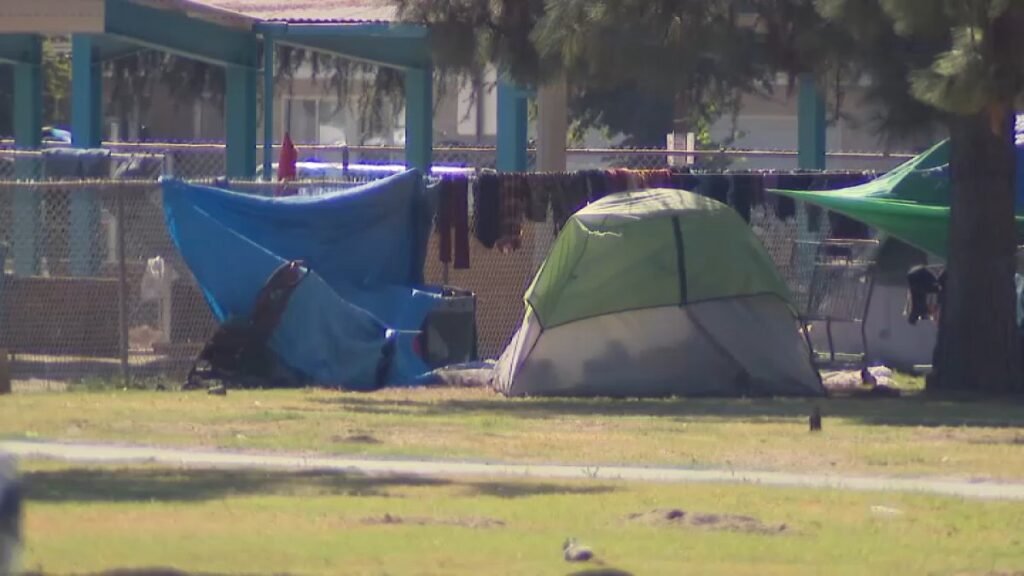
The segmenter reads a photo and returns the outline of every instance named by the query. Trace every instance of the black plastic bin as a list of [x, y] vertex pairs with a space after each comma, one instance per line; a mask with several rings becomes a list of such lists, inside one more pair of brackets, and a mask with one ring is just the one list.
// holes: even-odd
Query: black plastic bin
[[432, 368], [437, 368], [470, 362], [478, 361], [476, 318], [476, 296], [473, 292], [453, 287], [443, 287], [443, 302], [429, 314], [424, 324], [421, 343], [424, 351], [427, 364]]

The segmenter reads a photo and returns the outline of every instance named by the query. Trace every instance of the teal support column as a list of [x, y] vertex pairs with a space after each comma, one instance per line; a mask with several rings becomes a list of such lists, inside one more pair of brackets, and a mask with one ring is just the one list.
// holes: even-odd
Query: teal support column
[[[102, 146], [102, 82], [101, 67], [96, 57], [95, 42], [93, 37], [86, 35], [72, 35], [72, 143], [75, 148], [98, 148]], [[95, 276], [100, 265], [101, 225], [100, 204], [95, 190], [77, 189], [70, 194], [69, 252], [70, 271], [73, 276]]]
[[812, 74], [804, 74], [799, 77], [798, 116], [798, 165], [800, 169], [813, 170], [824, 170], [826, 166], [826, 133], [827, 129], [825, 100]]
[[34, 37], [27, 40], [25, 61], [14, 64], [14, 132], [16, 148], [26, 150], [34, 150], [39, 148], [41, 143], [42, 111], [42, 37]]
[[417, 168], [428, 174], [432, 163], [433, 139], [433, 68], [429, 66], [423, 69], [410, 69], [405, 72], [406, 116], [406, 166]]
[[256, 169], [257, 131], [257, 71], [251, 68], [235, 66], [228, 66], [226, 73], [227, 84], [225, 106], [226, 128], [227, 175], [229, 178], [248, 179], [253, 177]]
[[276, 48], [273, 38], [265, 35], [263, 47], [263, 120], [264, 124], [263, 137], [263, 180], [268, 181], [272, 180], [274, 131], [275, 91], [275, 52]]
[[[42, 38], [37, 36], [26, 37], [21, 60], [14, 64], [14, 123], [15, 147], [20, 150], [38, 150], [41, 145], [42, 101]], [[14, 273], [19, 276], [31, 276], [39, 273], [40, 196], [37, 190], [26, 187], [15, 189], [13, 201], [12, 250]], [[15, 175], [18, 180], [30, 180], [40, 178], [41, 159], [33, 156], [15, 156]], [[0, 260], [0, 273], [4, 263]]]
[[78, 148], [96, 148], [102, 146], [102, 82], [101, 67], [95, 57], [94, 37], [76, 34], [72, 38], [72, 137], [73, 145]]
[[497, 166], [498, 170], [510, 172], [521, 172], [527, 169], [528, 129], [528, 102], [524, 92], [508, 82], [503, 80], [498, 83], [497, 104], [498, 125], [497, 146]]

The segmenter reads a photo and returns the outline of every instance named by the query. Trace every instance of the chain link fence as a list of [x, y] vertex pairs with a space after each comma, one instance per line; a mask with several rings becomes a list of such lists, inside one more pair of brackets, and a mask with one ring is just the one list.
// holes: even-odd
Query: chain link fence
[[[683, 151], [660, 149], [568, 149], [567, 154], [567, 170], [617, 168], [658, 169], [696, 164], [714, 169], [787, 170], [797, 167], [797, 152], [773, 150], [721, 150]], [[116, 154], [132, 156], [144, 155], [164, 157], [165, 173], [188, 179], [221, 177], [226, 173], [226, 149], [222, 143], [176, 143], [170, 142], [122, 143], [108, 142], [103, 146]], [[329, 163], [339, 167], [373, 165], [404, 166], [405, 152], [402, 146], [356, 146], [298, 145], [298, 160]], [[835, 152], [828, 154], [828, 168], [837, 171], [862, 170], [884, 172], [913, 157], [910, 153]], [[492, 147], [435, 147], [433, 154], [435, 165], [476, 169], [492, 169], [496, 167], [496, 150]], [[14, 178], [14, 163], [11, 157], [13, 141], [0, 140], [0, 179]], [[527, 156], [527, 170], [534, 170], [536, 150], [530, 149]], [[281, 148], [274, 146], [273, 157], [275, 163]], [[256, 154], [262, 159], [262, 147]]]
[[[108, 181], [0, 182], [0, 261], [4, 272], [0, 286], [0, 346], [11, 355], [11, 374], [16, 391], [39, 390], [128, 382], [133, 386], [179, 385], [205, 341], [217, 327], [199, 288], [171, 241], [165, 225], [160, 186], [151, 180]], [[524, 222], [522, 245], [510, 254], [483, 247], [471, 231], [470, 269], [455, 270], [439, 262], [437, 234], [431, 235], [425, 270], [426, 282], [467, 289], [476, 294], [479, 350], [482, 357], [494, 358], [499, 355], [524, 317], [523, 294], [557, 237], [550, 214], [547, 222]], [[792, 289], [802, 310], [812, 302], [818, 251], [813, 247], [831, 235], [828, 218], [797, 202], [793, 217], [780, 217], [769, 202], [752, 208], [750, 223]], [[317, 194], [352, 186], [348, 183], [319, 181], [297, 186], [305, 193]], [[269, 196], [278, 185], [269, 183], [232, 183], [235, 190]], [[825, 287], [836, 294], [863, 281], [859, 278]]]
[[[225, 174], [225, 147], [218, 144], [109, 144], [106, 162], [94, 181], [81, 181], [56, 169], [46, 151], [18, 151], [0, 141], [0, 260], [4, 273], [0, 286], [0, 347], [11, 354], [12, 377], [18, 389], [43, 389], [123, 381], [138, 385], [180, 381], [216, 325], [199, 289], [171, 242], [164, 223], [161, 193], [155, 179], [162, 174], [207, 183]], [[521, 248], [509, 254], [489, 249], [471, 239], [469, 269], [457, 270], [439, 263], [437, 235], [431, 237], [425, 269], [426, 281], [473, 291], [476, 295], [480, 356], [497, 357], [523, 319], [523, 294], [557, 237], [551, 217], [546, 223], [524, 222]], [[813, 209], [798, 203], [794, 218], [781, 218], [766, 205], [753, 208], [750, 222], [794, 292], [801, 310], [849, 300], [842, 291], [857, 290], [864, 278], [849, 275], [822, 289], [817, 269], [821, 243], [830, 236], [828, 218], [814, 217]], [[604, 149], [568, 151], [570, 169], [622, 167], [654, 169], [676, 166], [700, 159], [708, 163], [725, 159], [734, 167], [753, 162], [795, 162], [795, 153], [745, 151], [691, 152]], [[399, 170], [404, 161], [404, 149], [396, 147], [300, 146], [298, 158], [348, 166], [388, 164]], [[476, 169], [495, 168], [494, 148], [436, 148], [435, 164]], [[910, 156], [835, 155], [829, 163], [857, 169], [884, 171]], [[355, 171], [345, 173], [345, 182], [323, 180], [301, 186], [302, 193], [316, 195], [374, 178]], [[231, 183], [247, 193], [271, 195], [276, 183]]]

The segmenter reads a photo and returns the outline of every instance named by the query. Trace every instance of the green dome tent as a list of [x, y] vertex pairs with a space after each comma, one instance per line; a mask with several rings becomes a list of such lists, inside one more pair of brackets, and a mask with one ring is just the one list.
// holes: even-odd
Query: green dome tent
[[735, 211], [719, 202], [680, 190], [652, 190], [609, 196], [581, 210], [569, 220], [527, 292], [527, 317], [496, 366], [495, 388], [508, 395], [651, 397], [657, 396], [818, 395], [825, 393], [801, 335], [789, 292], [759, 240]]

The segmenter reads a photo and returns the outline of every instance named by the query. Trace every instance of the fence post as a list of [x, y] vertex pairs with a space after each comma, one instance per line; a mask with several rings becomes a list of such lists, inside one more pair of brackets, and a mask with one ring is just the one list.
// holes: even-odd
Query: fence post
[[803, 74], [799, 76], [798, 114], [798, 160], [799, 168], [805, 170], [822, 170], [826, 169], [827, 133], [826, 108], [824, 98], [814, 76], [810, 74]]
[[130, 384], [129, 354], [128, 315], [128, 296], [127, 263], [125, 243], [125, 230], [126, 226], [124, 204], [124, 195], [126, 191], [123, 187], [115, 187], [117, 222], [117, 243], [119, 278], [118, 292], [119, 296], [119, 331], [120, 367], [123, 387], [128, 388]]

